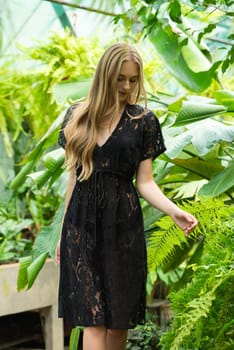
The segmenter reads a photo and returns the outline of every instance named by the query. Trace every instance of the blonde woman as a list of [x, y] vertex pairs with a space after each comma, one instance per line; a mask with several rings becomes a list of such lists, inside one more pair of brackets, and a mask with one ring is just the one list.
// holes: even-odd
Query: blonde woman
[[[152, 160], [165, 151], [163, 139], [158, 119], [146, 106], [146, 96], [143, 83], [143, 66], [141, 57], [134, 47], [125, 43], [117, 43], [106, 50], [98, 64], [89, 95], [85, 101], [69, 108], [60, 133], [59, 144], [66, 149], [66, 164], [70, 170], [65, 205], [65, 212], [61, 237], [56, 252], [56, 259], [60, 266], [59, 315], [72, 325], [84, 326], [83, 350], [125, 350], [127, 330], [145, 321], [146, 286], [146, 251], [142, 213], [138, 197], [138, 193], [154, 207], [169, 215], [180, 228], [188, 235], [198, 223], [193, 216], [181, 210], [160, 191], [152, 176]], [[145, 100], [144, 108], [137, 104], [141, 97]], [[136, 174], [136, 189], [131, 181]]]

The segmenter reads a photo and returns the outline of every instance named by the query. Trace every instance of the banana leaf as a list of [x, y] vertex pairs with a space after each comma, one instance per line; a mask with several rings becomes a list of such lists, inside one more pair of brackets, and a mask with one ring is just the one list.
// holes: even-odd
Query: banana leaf
[[57, 212], [54, 218], [53, 223], [49, 226], [44, 227], [39, 233], [36, 238], [34, 245], [33, 256], [24, 257], [20, 259], [20, 264], [17, 281], [17, 287], [19, 291], [26, 288], [29, 289], [31, 288], [38, 274], [42, 268], [48, 256], [55, 258], [55, 249], [60, 236], [61, 227], [62, 219], [64, 211], [64, 203], [62, 203]]
[[[54, 173], [47, 169], [35, 172], [28, 175], [28, 179], [31, 180], [33, 185], [35, 185], [36, 189], [40, 189], [46, 184], [47, 184], [49, 188], [52, 184], [51, 181], [51, 177], [58, 178], [61, 174], [62, 172], [61, 168]], [[31, 189], [34, 190], [34, 188]], [[56, 177], [55, 176], [56, 174]]]
[[[12, 189], [16, 189], [20, 187], [25, 181], [27, 176], [31, 171], [42, 156], [43, 152], [51, 146], [55, 144], [57, 140], [58, 136], [58, 131], [61, 124], [64, 119], [65, 114], [67, 109], [65, 109], [52, 124], [47, 132], [38, 142], [35, 146], [33, 150], [25, 157], [21, 164], [24, 164], [20, 171], [12, 181], [10, 186]], [[54, 86], [54, 94], [55, 98], [60, 99], [64, 96], [63, 102], [69, 97], [71, 97], [71, 93], [74, 91], [73, 97], [77, 99], [85, 96], [91, 81], [85, 81], [83, 82], [77, 82], [58, 84]], [[50, 175], [49, 174], [45, 174], [45, 178]]]
[[219, 121], [211, 119], [205, 119], [207, 120], [200, 121], [186, 126], [188, 134], [193, 135], [191, 141], [193, 145], [197, 151], [198, 155], [202, 156], [206, 154], [212, 150], [217, 144], [224, 142], [233, 142], [234, 138], [234, 125], [229, 125]]
[[234, 92], [229, 90], [217, 90], [219, 91], [214, 91], [214, 96], [219, 104], [222, 104], [227, 107], [227, 111], [230, 112], [234, 112]]
[[[175, 200], [179, 198], [194, 198], [199, 191], [202, 186], [207, 183], [207, 180], [204, 179], [195, 181], [189, 181], [189, 180], [185, 178], [182, 184], [172, 192], [176, 193], [177, 194], [173, 197]], [[186, 181], [188, 182], [185, 182]]]
[[188, 101], [183, 101], [183, 104], [174, 124], [174, 126], [180, 126], [184, 125], [208, 118], [212, 116], [221, 114], [226, 112], [227, 108], [226, 107], [222, 105], [212, 104], [199, 103], [195, 103]]
[[[220, 62], [215, 62], [212, 66], [206, 57], [202, 52], [186, 34], [183, 34], [184, 39], [187, 40], [187, 44], [183, 45], [182, 46], [179, 40], [180, 36], [172, 31], [170, 25], [164, 26], [159, 20], [148, 35], [150, 39], [167, 68], [180, 83], [187, 89], [191, 91], [198, 92], [203, 91], [209, 87], [215, 75]], [[202, 68], [196, 71], [194, 67], [200, 62], [200, 68], [202, 63]]]
[[225, 169], [214, 175], [207, 184], [203, 185], [199, 191], [199, 194], [203, 196], [208, 196], [213, 197], [218, 196], [223, 193], [231, 189], [234, 185], [234, 160], [232, 160]]
[[38, 234], [35, 240], [34, 245], [34, 256], [38, 256], [44, 252], [48, 253], [50, 257], [54, 259], [55, 255], [55, 249], [60, 236], [62, 220], [64, 212], [64, 203], [62, 203], [56, 213], [53, 221], [51, 225], [49, 226], [45, 226]]
[[31, 255], [20, 259], [20, 263], [19, 268], [17, 280], [17, 287], [18, 291], [25, 289], [25, 288], [30, 289], [44, 264], [48, 256], [48, 252], [44, 252], [35, 259], [33, 261]]
[[64, 150], [61, 148], [60, 148], [47, 153], [43, 158], [43, 163], [47, 169], [48, 169], [52, 172], [56, 171], [59, 166], [61, 167], [63, 165], [64, 161]]
[[36, 258], [36, 259], [32, 261], [32, 263], [28, 266], [27, 271], [27, 289], [30, 289], [32, 286], [42, 267], [43, 267], [46, 260], [48, 256], [48, 254], [49, 253], [45, 252], [41, 254]]
[[27, 257], [22, 257], [19, 261], [19, 268], [17, 280], [17, 290], [20, 291], [26, 288], [28, 283], [27, 270], [29, 266], [32, 262], [32, 256], [25, 256]]
[[53, 123], [47, 132], [37, 143], [34, 148], [24, 159], [21, 163], [23, 164], [23, 165], [20, 171], [13, 180], [10, 185], [11, 189], [16, 189], [20, 187], [25, 181], [27, 176], [32, 170], [38, 161], [41, 157], [43, 153], [47, 148], [55, 143], [58, 137], [58, 131], [61, 124], [64, 119], [65, 114], [67, 110], [64, 110]]
[[[165, 154], [172, 159], [178, 157], [180, 153], [184, 150], [186, 146], [191, 144], [195, 147], [194, 154], [200, 157], [209, 153], [215, 146], [224, 142], [233, 142], [234, 138], [234, 126], [225, 124], [216, 120], [210, 119], [205, 119], [207, 120], [202, 120], [195, 123], [186, 125], [186, 129], [181, 127], [163, 128], [163, 133], [167, 149]], [[218, 155], [217, 153], [212, 156], [217, 157]]]
[[224, 167], [220, 164], [220, 160], [216, 159], [212, 160], [205, 160], [197, 158], [193, 157], [195, 158], [185, 159], [180, 159], [176, 158], [174, 159], [170, 159], [169, 161], [177, 165], [194, 173], [202, 178], [209, 179], [216, 173], [220, 172], [220, 171], [224, 170]]
[[60, 148], [50, 152], [46, 154], [43, 158], [43, 164], [45, 165], [46, 169], [35, 172], [28, 175], [28, 178], [36, 185], [37, 189], [38, 189], [42, 188], [46, 183], [50, 187], [60, 176], [64, 170], [62, 166], [64, 162], [64, 150]]

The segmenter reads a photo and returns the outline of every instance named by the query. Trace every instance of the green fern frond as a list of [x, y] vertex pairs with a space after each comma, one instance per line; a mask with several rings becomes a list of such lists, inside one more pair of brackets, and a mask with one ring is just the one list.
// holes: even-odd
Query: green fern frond
[[[231, 228], [227, 226], [231, 216], [231, 208], [230, 208], [224, 204], [223, 200], [219, 199], [202, 198], [200, 201], [194, 202], [182, 202], [182, 208], [191, 213], [197, 218], [199, 223], [193, 234], [186, 238], [183, 232], [173, 223], [171, 219], [166, 216], [162, 217], [156, 224], [159, 229], [152, 232], [148, 240], [148, 266], [149, 272], [154, 271], [159, 266], [168, 268], [169, 265], [175, 268], [177, 263], [181, 263], [188, 255], [197, 240], [202, 236], [208, 237], [207, 242], [212, 250], [212, 254], [218, 255], [224, 251], [228, 239], [228, 233]], [[217, 235], [217, 231], [223, 233], [222, 235]]]
[[[189, 336], [190, 336], [192, 331], [196, 326], [199, 320], [204, 317], [206, 318], [208, 315], [212, 306], [213, 302], [216, 298], [216, 292], [219, 286], [225, 282], [228, 278], [234, 277], [234, 270], [230, 270], [227, 274], [225, 271], [216, 270], [216, 272], [213, 277], [212, 282], [210, 278], [209, 286], [206, 287], [198, 298], [193, 299], [188, 303], [181, 316], [179, 316], [181, 326], [176, 329], [174, 339], [170, 347], [170, 350], [178, 350], [183, 343], [184, 339]], [[211, 290], [210, 288], [213, 284], [213, 288]]]
[[180, 247], [187, 242], [186, 238], [183, 232], [178, 228], [176, 226], [169, 218], [165, 217], [159, 221], [158, 226], [161, 228], [157, 231], [154, 231], [151, 235], [148, 242], [148, 265], [149, 271], [154, 271], [157, 267], [162, 265], [170, 260], [175, 254], [177, 247]]
[[234, 233], [234, 204], [226, 204], [220, 199], [214, 199], [211, 201], [203, 198], [200, 202], [194, 204], [193, 208], [187, 203], [185, 203], [184, 209], [191, 212], [198, 218], [199, 224], [198, 231], [204, 235], [202, 253], [198, 261], [193, 262], [192, 257], [187, 268], [192, 271], [192, 279], [174, 292], [170, 292], [169, 297], [171, 303], [173, 315], [172, 329], [166, 332], [160, 340], [164, 350], [193, 349], [222, 350], [228, 350], [232, 348], [233, 344], [234, 331], [233, 324], [234, 304], [234, 294], [231, 292], [234, 288]]

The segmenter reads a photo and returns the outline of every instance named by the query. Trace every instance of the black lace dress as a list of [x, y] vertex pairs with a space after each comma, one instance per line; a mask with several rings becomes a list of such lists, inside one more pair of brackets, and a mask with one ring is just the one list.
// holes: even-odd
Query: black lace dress
[[[147, 267], [146, 262], [146, 252], [142, 213], [137, 193], [133, 185], [132, 180], [140, 161], [149, 158], [154, 158], [165, 150], [160, 125], [154, 114], [150, 111], [140, 119], [133, 119], [128, 116], [138, 115], [142, 111], [142, 107], [138, 105], [128, 105], [123, 113], [117, 126], [103, 146], [96, 146], [93, 155], [93, 159], [95, 168], [90, 178], [86, 181], [77, 181], [64, 219], [61, 242], [60, 264], [59, 309], [59, 316], [64, 318], [66, 322], [72, 325], [91, 326], [104, 326], [110, 329], [127, 329], [143, 323], [145, 318], [146, 286]], [[59, 144], [64, 148], [66, 142], [63, 132], [63, 128], [76, 106], [74, 105], [68, 109], [59, 137]]]

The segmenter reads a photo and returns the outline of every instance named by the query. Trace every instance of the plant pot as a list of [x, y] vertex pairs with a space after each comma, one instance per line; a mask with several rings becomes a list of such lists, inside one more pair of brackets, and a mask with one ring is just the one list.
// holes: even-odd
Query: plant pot
[[17, 263], [0, 265], [0, 317], [8, 315], [15, 314], [27, 311], [39, 311], [44, 321], [43, 330], [46, 350], [64, 350], [63, 322], [61, 318], [60, 320], [57, 315], [57, 300], [58, 278], [58, 269], [54, 261], [50, 259], [48, 259], [43, 267], [31, 289], [19, 292], [17, 290], [17, 280], [19, 264]]

